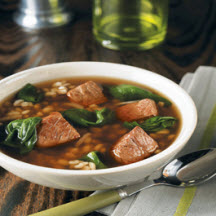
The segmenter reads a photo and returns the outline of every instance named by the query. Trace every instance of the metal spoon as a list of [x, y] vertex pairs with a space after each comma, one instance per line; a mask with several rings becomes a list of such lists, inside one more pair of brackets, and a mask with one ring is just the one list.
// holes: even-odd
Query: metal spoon
[[68, 216], [79, 216], [84, 215], [95, 210], [109, 205], [119, 201], [140, 191], [147, 188], [154, 186], [161, 185], [165, 185], [179, 187], [185, 187], [194, 186], [205, 182], [211, 178], [216, 175], [216, 149], [205, 149], [188, 154], [174, 160], [164, 167], [160, 178], [154, 180], [150, 180], [146, 181], [140, 183], [101, 193], [88, 197], [50, 209], [31, 215], [32, 216], [57, 216], [61, 215]]

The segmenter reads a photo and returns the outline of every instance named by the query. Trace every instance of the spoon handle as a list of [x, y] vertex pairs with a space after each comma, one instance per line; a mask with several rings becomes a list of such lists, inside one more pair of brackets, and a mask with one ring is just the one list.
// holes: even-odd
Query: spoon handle
[[91, 196], [81, 199], [65, 204], [46, 210], [34, 214], [28, 215], [31, 216], [57, 216], [61, 215], [68, 216], [74, 215], [75, 216], [79, 216], [84, 215], [93, 211], [100, 208], [110, 205], [119, 201], [122, 199], [117, 190], [110, 190], [112, 191], [108, 191], [104, 192]]

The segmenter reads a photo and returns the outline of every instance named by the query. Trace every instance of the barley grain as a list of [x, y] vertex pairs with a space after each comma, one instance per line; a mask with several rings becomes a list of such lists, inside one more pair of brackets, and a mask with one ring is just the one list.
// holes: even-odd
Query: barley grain
[[72, 89], [76, 87], [75, 85], [71, 85], [67, 87], [70, 89]]
[[35, 103], [34, 108], [38, 110], [42, 108], [41, 107], [40, 104], [36, 104]]
[[35, 113], [37, 114], [35, 115], [39, 117], [44, 115], [43, 114], [42, 112], [37, 112], [39, 113]]
[[77, 147], [83, 144], [86, 138], [92, 135], [90, 134], [92, 133], [87, 133], [85, 134], [76, 142], [75, 146]]
[[155, 133], [158, 134], [169, 134], [170, 132], [170, 130], [166, 129], [162, 129], [164, 130], [161, 130]]
[[82, 109], [85, 107], [81, 105], [73, 102], [67, 102], [62, 105], [68, 106], [74, 108]]
[[33, 106], [33, 103], [31, 102], [22, 102], [21, 105], [22, 107]]
[[22, 114], [18, 111], [11, 111], [6, 115], [11, 116], [16, 115], [20, 115]]
[[21, 99], [19, 99], [17, 100], [12, 104], [15, 106], [21, 106], [21, 103], [25, 101]]
[[175, 134], [171, 134], [168, 136], [168, 140], [172, 140], [175, 136]]
[[18, 107], [17, 108], [16, 106], [15, 111], [17, 111], [21, 113], [22, 111], [22, 109]]
[[94, 148], [95, 151], [99, 151], [102, 147], [103, 149], [103, 144], [101, 143], [99, 144], [97, 144]]
[[45, 96], [56, 96], [56, 92], [47, 92], [46, 91]]
[[161, 152], [161, 151], [162, 150], [158, 149], [153, 153], [157, 154]]
[[89, 144], [92, 140], [92, 138], [91, 137], [87, 137], [85, 141], [83, 141], [87, 144]]
[[88, 162], [81, 162], [73, 167], [76, 169], [80, 169], [84, 167], [84, 166], [88, 164]]
[[63, 84], [64, 87], [70, 86], [72, 84], [68, 83]]
[[92, 127], [90, 130], [91, 130], [92, 132], [99, 133], [103, 130], [100, 128], [96, 128]]
[[89, 162], [89, 167], [91, 170], [95, 170], [96, 169], [96, 165], [92, 162]]
[[82, 152], [87, 153], [91, 151], [91, 145], [86, 145], [82, 148]]
[[59, 94], [66, 94], [67, 93], [67, 89], [58, 89], [57, 92]]
[[65, 166], [69, 164], [69, 162], [67, 160], [63, 159], [59, 159], [57, 162], [58, 164], [63, 165]]
[[13, 115], [9, 116], [6, 116], [2, 118], [0, 118], [0, 121], [3, 122], [11, 120], [18, 119], [22, 118], [22, 115]]
[[165, 103], [164, 105], [164, 102], [160, 102], [162, 101], [158, 102], [158, 104], [160, 107], [164, 107]]
[[80, 170], [91, 170], [89, 166], [85, 166]]
[[58, 87], [62, 85], [62, 82], [57, 82], [52, 85], [54, 87]]
[[44, 110], [41, 110], [45, 113], [49, 113], [49, 112], [53, 111], [53, 107], [52, 106], [48, 106], [42, 109]]
[[160, 137], [162, 135], [154, 133], [151, 133], [149, 134], [151, 138], [156, 139]]
[[104, 153], [105, 151], [106, 153], [106, 148], [104, 147], [100, 149], [100, 152]]
[[73, 161], [69, 161], [69, 164], [72, 164], [70, 165], [75, 164], [79, 164], [80, 162], [80, 160], [71, 160]]
[[25, 110], [21, 112], [23, 113], [22, 114], [24, 115], [29, 113], [31, 111], [29, 110]]

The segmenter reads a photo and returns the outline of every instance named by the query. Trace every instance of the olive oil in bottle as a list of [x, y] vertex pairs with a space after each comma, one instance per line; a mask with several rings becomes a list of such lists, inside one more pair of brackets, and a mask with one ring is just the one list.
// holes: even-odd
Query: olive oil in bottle
[[143, 50], [152, 48], [161, 43], [165, 39], [167, 26], [168, 10], [168, 0], [94, 0], [93, 13], [93, 32], [96, 39], [103, 46], [111, 49], [120, 50], [128, 49]]

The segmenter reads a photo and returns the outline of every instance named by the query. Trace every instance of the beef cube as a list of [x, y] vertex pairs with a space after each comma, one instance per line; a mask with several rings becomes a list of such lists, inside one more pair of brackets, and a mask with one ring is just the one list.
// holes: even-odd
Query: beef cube
[[101, 88], [96, 83], [92, 81], [89, 81], [85, 83], [80, 85], [77, 87], [68, 91], [67, 96], [68, 96], [70, 101], [75, 103], [80, 104], [84, 106], [88, 106], [92, 104], [99, 104], [103, 103], [107, 101], [107, 99], [104, 95]]
[[134, 121], [147, 118], [147, 117], [156, 116], [158, 115], [158, 111], [156, 103], [153, 100], [149, 99], [144, 99], [137, 102], [131, 103], [117, 108], [116, 110], [116, 114], [119, 120], [120, 119], [122, 121], [126, 121], [131, 122], [129, 121]]
[[41, 123], [38, 129], [38, 139], [36, 145], [38, 147], [51, 147], [67, 143], [76, 139], [80, 137], [80, 135], [73, 126], [70, 125], [62, 116], [59, 112], [53, 112], [48, 116], [43, 118]]
[[112, 156], [116, 159], [115, 160], [122, 164], [128, 164], [132, 163], [137, 162], [146, 158], [153, 154], [158, 147], [158, 143], [147, 134], [143, 129], [138, 126], [137, 126], [132, 130], [126, 134], [118, 140], [116, 144], [112, 147], [111, 152]]

